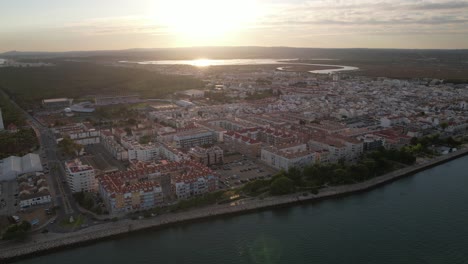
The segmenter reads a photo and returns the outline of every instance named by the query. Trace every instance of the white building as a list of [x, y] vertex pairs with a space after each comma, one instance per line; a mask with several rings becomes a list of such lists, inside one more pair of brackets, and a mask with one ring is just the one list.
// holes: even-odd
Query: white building
[[382, 117], [380, 120], [380, 125], [385, 128], [388, 128], [397, 125], [404, 124], [408, 123], [408, 120], [404, 117], [396, 116], [393, 116], [389, 117]]
[[154, 160], [158, 158], [159, 156], [159, 148], [157, 145], [153, 144], [147, 144], [143, 145], [137, 144], [139, 145], [134, 144], [136, 145], [132, 145], [132, 147], [128, 149], [128, 158], [129, 160], [148, 161]]
[[88, 165], [83, 164], [79, 159], [76, 159], [68, 162], [65, 162], [65, 166], [67, 175], [67, 179], [70, 189], [74, 192], [79, 192], [83, 191], [88, 192], [93, 192], [97, 191], [97, 182], [94, 168]]
[[190, 97], [193, 98], [203, 98], [205, 92], [201, 90], [191, 89], [189, 90], [188, 90], [181, 92], [180, 93]]
[[336, 134], [332, 137], [320, 137], [314, 138], [309, 141], [309, 146], [315, 149], [327, 150], [329, 153], [329, 162], [337, 162], [342, 159], [349, 162], [353, 162], [358, 160], [361, 156], [364, 151], [364, 144], [356, 139], [348, 137], [338, 137]]
[[2, 112], [0, 107], [0, 131], [3, 130], [4, 130], [4, 126]]
[[37, 205], [46, 204], [51, 202], [51, 197], [49, 189], [45, 175], [41, 173], [31, 173], [29, 174], [24, 174], [18, 177], [19, 205], [21, 208], [25, 208]]
[[186, 160], [190, 160], [190, 156], [175, 148], [169, 145], [167, 145], [163, 143], [161, 143], [159, 151], [159, 153], [161, 157], [171, 161], [178, 162], [180, 162]]
[[218, 179], [210, 169], [200, 164], [191, 162], [187, 162], [185, 163], [180, 163], [179, 172], [177, 176], [171, 177], [171, 183], [173, 192], [178, 199], [188, 199], [188, 198], [217, 190]]
[[109, 151], [114, 158], [118, 160], [128, 160], [128, 151], [114, 139], [114, 137], [110, 131], [102, 131], [101, 136], [101, 142], [105, 148]]
[[261, 160], [268, 165], [277, 169], [282, 169], [286, 171], [293, 167], [301, 168], [307, 165], [315, 163], [317, 156], [317, 152], [308, 150], [306, 144], [301, 144], [299, 145], [284, 148], [266, 147], [261, 149]]
[[4, 180], [6, 181], [10, 180], [14, 180], [19, 175], [32, 172], [38, 172], [43, 170], [41, 163], [40, 158], [38, 154], [30, 153], [22, 157], [11, 156], [0, 161], [0, 181]]
[[63, 136], [67, 136], [71, 139], [76, 143], [82, 145], [87, 145], [96, 144], [100, 143], [100, 131], [94, 128], [88, 121], [84, 123], [79, 123], [71, 125], [55, 128], [54, 130], [59, 133]]

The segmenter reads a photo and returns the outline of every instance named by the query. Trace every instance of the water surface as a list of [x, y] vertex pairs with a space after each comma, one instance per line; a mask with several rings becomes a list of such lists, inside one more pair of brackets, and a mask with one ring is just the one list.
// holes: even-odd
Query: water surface
[[325, 263], [329, 264], [360, 263], [384, 264], [391, 263], [468, 263], [468, 157], [464, 157], [392, 183], [383, 187], [362, 194], [287, 208], [269, 210], [237, 216], [213, 219], [191, 224], [186, 224], [161, 230], [135, 234], [117, 240], [101, 242], [97, 244], [22, 261], [21, 263], [28, 264], [64, 263], [71, 264], [111, 263], [115, 264], [190, 263], [208, 264], [233, 263]]
[[[303, 65], [319, 66], [326, 67], [330, 67], [334, 68], [338, 67], [338, 69], [330, 69], [316, 70], [310, 71], [311, 73], [322, 74], [327, 74], [335, 72], [345, 71], [349, 71], [358, 70], [359, 68], [351, 66], [324, 64], [296, 63], [294, 59], [287, 60], [269, 59], [227, 59], [223, 60], [207, 59], [198, 59], [194, 60], [167, 60], [145, 61], [138, 62], [124, 61], [120, 61], [120, 63], [134, 63], [144, 65], [188, 65], [200, 67], [214, 66], [251, 65], [263, 65], [280, 64]], [[319, 61], [328, 60], [332, 61], [334, 59], [307, 59], [310, 60], [317, 60]]]

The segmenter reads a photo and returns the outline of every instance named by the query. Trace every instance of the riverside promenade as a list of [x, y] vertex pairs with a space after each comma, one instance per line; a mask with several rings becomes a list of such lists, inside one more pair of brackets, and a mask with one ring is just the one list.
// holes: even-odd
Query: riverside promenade
[[31, 257], [61, 249], [71, 248], [110, 238], [127, 234], [131, 232], [154, 228], [161, 228], [173, 224], [193, 221], [199, 219], [232, 214], [238, 214], [263, 209], [334, 197], [365, 191], [413, 174], [468, 154], [468, 149], [463, 149], [456, 152], [435, 158], [427, 162], [392, 172], [372, 179], [364, 182], [350, 185], [322, 188], [319, 193], [315, 195], [311, 194], [305, 195], [301, 193], [275, 197], [270, 197], [263, 199], [249, 199], [237, 201], [231, 204], [215, 205], [202, 208], [198, 208], [183, 212], [165, 214], [147, 219], [137, 220], [133, 220], [127, 219], [94, 226], [71, 233], [61, 234], [47, 233], [49, 234], [37, 234], [32, 237], [30, 241], [21, 243], [8, 242], [4, 243], [0, 243], [0, 263], [3, 263], [24, 257]]

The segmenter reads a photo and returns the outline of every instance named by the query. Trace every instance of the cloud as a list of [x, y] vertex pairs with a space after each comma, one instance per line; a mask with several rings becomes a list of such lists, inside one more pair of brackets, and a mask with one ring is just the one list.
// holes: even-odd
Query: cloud
[[331, 31], [335, 34], [340, 33], [361, 32], [381, 34], [386, 32], [390, 34], [412, 34], [416, 33], [423, 34], [429, 34], [437, 32], [466, 32], [468, 27], [468, 1], [455, 1], [399, 0], [389, 1], [349, 0], [345, 1], [333, 0], [316, 0], [289, 4], [285, 2], [272, 4], [270, 13], [261, 18], [255, 26], [260, 29], [270, 28], [276, 31], [294, 31], [321, 34]]
[[158, 25], [148, 18], [141, 16], [124, 16], [120, 17], [108, 17], [88, 19], [68, 24], [59, 28], [66, 31], [69, 31], [89, 35], [109, 35], [113, 34], [117, 35], [124, 34], [138, 34], [161, 35], [169, 34], [167, 27], [160, 25]]

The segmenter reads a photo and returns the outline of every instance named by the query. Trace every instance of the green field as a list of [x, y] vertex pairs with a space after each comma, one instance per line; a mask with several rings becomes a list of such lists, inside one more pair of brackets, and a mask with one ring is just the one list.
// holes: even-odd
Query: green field
[[13, 68], [0, 68], [0, 86], [17, 102], [22, 106], [26, 108], [31, 108], [39, 105], [40, 101], [45, 98], [69, 97], [72, 98], [84, 98], [91, 97], [95, 95], [122, 95], [137, 94], [145, 98], [155, 98], [162, 97], [175, 91], [182, 90], [199, 88], [203, 86], [203, 82], [197, 79], [191, 77], [171, 75], [164, 75], [140, 69], [106, 66], [93, 63], [79, 62], [70, 62], [58, 61], [55, 66], [47, 67]]

